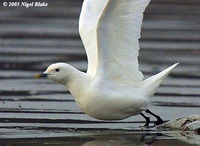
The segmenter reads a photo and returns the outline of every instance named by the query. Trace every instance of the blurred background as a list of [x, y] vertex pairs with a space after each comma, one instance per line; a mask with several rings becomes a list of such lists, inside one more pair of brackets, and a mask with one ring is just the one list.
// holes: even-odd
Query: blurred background
[[[117, 122], [103, 122], [94, 120], [83, 113], [76, 105], [73, 99], [66, 89], [62, 86], [45, 79], [42, 80], [34, 79], [34, 74], [43, 72], [48, 65], [57, 62], [66, 62], [83, 71], [86, 71], [87, 65], [87, 57], [78, 33], [78, 21], [82, 3], [82, 0], [45, 0], [41, 2], [49, 3], [47, 7], [19, 7], [3, 6], [3, 2], [9, 3], [9, 1], [0, 1], [0, 120], [1, 138], [7, 138], [43, 136], [48, 137], [49, 132], [52, 136], [68, 135], [72, 135], [78, 131], [83, 131], [113, 129], [119, 129], [123, 130], [136, 127], [143, 125], [145, 121], [139, 116], [133, 117], [123, 121]], [[139, 58], [140, 66], [140, 70], [144, 73], [145, 78], [154, 74], [177, 62], [181, 64], [176, 67], [167, 79], [165, 80], [153, 99], [150, 109], [162, 117], [167, 121], [178, 117], [195, 114], [199, 114], [200, 100], [200, 66], [200, 0], [152, 0], [145, 12], [140, 42], [141, 49]], [[27, 3], [32, 1], [26, 0]]]

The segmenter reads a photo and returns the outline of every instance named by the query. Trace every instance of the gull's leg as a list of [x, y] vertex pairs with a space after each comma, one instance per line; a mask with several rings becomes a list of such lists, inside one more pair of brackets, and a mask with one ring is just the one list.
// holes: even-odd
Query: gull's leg
[[162, 118], [157, 115], [153, 113], [149, 110], [147, 110], [149, 109], [145, 110], [145, 112], [150, 114], [156, 118], [158, 120], [154, 123], [155, 125], [156, 126], [162, 124], [163, 124], [163, 122]]
[[140, 113], [140, 114], [144, 119], [145, 117], [146, 122], [144, 126], [144, 127], [148, 127], [150, 122], [150, 117], [145, 116], [143, 113]]

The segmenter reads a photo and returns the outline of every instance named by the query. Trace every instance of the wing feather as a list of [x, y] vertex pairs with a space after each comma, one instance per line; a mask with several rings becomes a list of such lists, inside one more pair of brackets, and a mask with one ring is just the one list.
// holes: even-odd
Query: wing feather
[[108, 0], [97, 23], [97, 54], [98, 58], [97, 63], [97, 73], [101, 78], [105, 78], [106, 80], [110, 80], [118, 82], [128, 82], [135, 83], [135, 86], [139, 84], [143, 78], [143, 74], [139, 70], [138, 60], [139, 50], [140, 49], [139, 45], [139, 41], [143, 17], [143, 13], [148, 4], [149, 4], [150, 0]]
[[97, 52], [97, 41], [96, 30], [97, 24], [104, 7], [108, 0], [96, 0], [98, 1], [90, 0], [84, 0], [79, 20], [79, 32], [85, 48], [87, 56], [88, 62], [88, 66], [87, 73], [93, 76], [96, 74], [97, 63], [98, 59]]
[[138, 58], [139, 52], [139, 41], [143, 17], [143, 13], [148, 4], [149, 4], [150, 0], [95, 0], [97, 1], [89, 0], [84, 0], [80, 17], [79, 22], [79, 32], [85, 48], [88, 60], [88, 66], [87, 73], [92, 76], [97, 76], [105, 79], [114, 81], [119, 82], [129, 82], [132, 84], [138, 85], [143, 78], [143, 74], [139, 70]]

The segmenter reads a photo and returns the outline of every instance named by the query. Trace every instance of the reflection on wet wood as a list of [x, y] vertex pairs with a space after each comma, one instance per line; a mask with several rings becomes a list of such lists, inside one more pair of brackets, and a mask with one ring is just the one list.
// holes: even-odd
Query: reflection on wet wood
[[[78, 0], [74, 1], [70, 0], [60, 1], [47, 0], [49, 6], [45, 8], [7, 8], [1, 6], [0, 13], [0, 98], [0, 139], [7, 138], [48, 137], [71, 136], [77, 132], [85, 131], [96, 132], [106, 130], [116, 130], [126, 131], [143, 125], [143, 119], [138, 116], [133, 117], [123, 121], [115, 122], [103, 122], [94, 120], [81, 112], [77, 107], [72, 97], [62, 86], [55, 84], [48, 80], [34, 80], [34, 74], [44, 71], [49, 64], [56, 62], [66, 62], [74, 66], [83, 71], [86, 71], [87, 65], [85, 52], [78, 33], [78, 19], [81, 6], [82, 0]], [[139, 60], [140, 62], [140, 69], [145, 73], [146, 77], [158, 72], [163, 69], [176, 62], [180, 62], [180, 64], [170, 75], [164, 82], [154, 98], [150, 107], [154, 111], [160, 115], [166, 120], [175, 119], [175, 118], [192, 114], [199, 114], [197, 109], [200, 105], [200, 97], [199, 67], [200, 61], [199, 57], [200, 51], [200, 27], [199, 14], [200, 0], [195, 0], [191, 1], [187, 0], [152, 0], [151, 5], [146, 9], [142, 33], [142, 39], [140, 40], [141, 48]], [[23, 144], [23, 140], [18, 142]]]

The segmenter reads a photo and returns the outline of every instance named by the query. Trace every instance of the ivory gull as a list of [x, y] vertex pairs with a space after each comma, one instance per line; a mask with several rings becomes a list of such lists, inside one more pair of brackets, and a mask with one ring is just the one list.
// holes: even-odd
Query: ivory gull
[[82, 72], [65, 63], [58, 63], [50, 65], [44, 73], [34, 76], [37, 78], [46, 77], [58, 83], [65, 85], [74, 98], [77, 104], [83, 112], [94, 118], [101, 120], [120, 120], [139, 114], [143, 116], [146, 120], [145, 126], [148, 126], [150, 122], [150, 118], [144, 115], [143, 111], [152, 115], [157, 118], [157, 121], [153, 124], [158, 125], [163, 123], [163, 120], [158, 116], [154, 114], [147, 108], [152, 96], [153, 96], [162, 81], [178, 63], [175, 64], [161, 72], [147, 79], [143, 80], [143, 74], [139, 70], [138, 60], [139, 50], [139, 41], [143, 16], [143, 12], [151, 0], [84, 0], [79, 21], [79, 32], [87, 54], [88, 64], [87, 73]]

